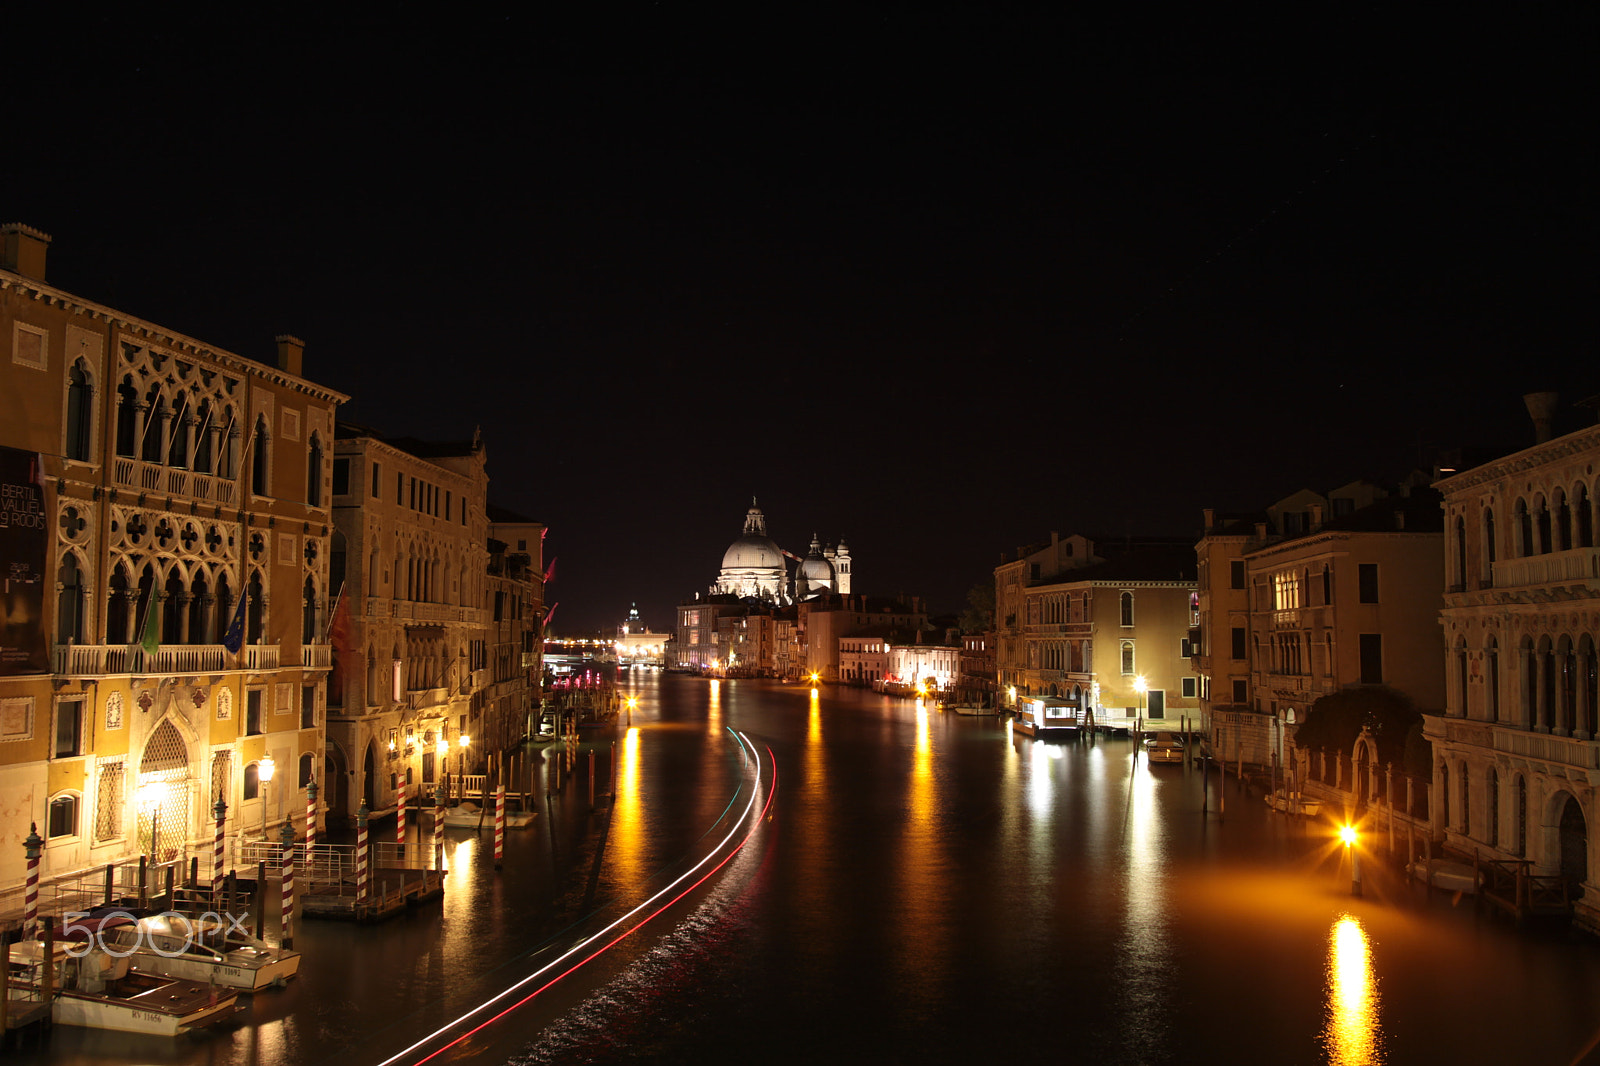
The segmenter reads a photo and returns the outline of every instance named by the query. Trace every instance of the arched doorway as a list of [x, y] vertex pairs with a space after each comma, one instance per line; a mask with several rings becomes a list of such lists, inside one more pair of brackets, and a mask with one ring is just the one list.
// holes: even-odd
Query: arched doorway
[[1352, 779], [1349, 783], [1355, 812], [1358, 816], [1365, 812], [1370, 798], [1371, 771], [1375, 761], [1374, 745], [1370, 737], [1364, 735], [1357, 741], [1351, 760]]
[[322, 781], [323, 797], [326, 804], [326, 817], [331, 822], [344, 822], [350, 817], [349, 800], [350, 785], [348, 769], [342, 748], [330, 741], [325, 749], [325, 767]]
[[141, 853], [153, 856], [157, 864], [182, 858], [189, 830], [190, 772], [187, 744], [171, 720], [164, 720], [147, 741], [141, 761], [135, 800], [137, 804], [139, 833], [137, 845]]
[[1581, 897], [1581, 886], [1587, 878], [1587, 833], [1586, 822], [1581, 807], [1575, 798], [1568, 794], [1565, 799], [1560, 818], [1559, 829], [1560, 875], [1567, 885], [1569, 898]]

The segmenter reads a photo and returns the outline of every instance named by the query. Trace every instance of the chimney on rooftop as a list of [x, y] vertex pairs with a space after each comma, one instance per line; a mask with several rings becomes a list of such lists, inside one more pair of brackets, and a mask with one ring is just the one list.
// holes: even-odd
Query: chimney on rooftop
[[290, 335], [280, 335], [276, 337], [277, 349], [277, 364], [279, 368], [297, 377], [302, 376], [304, 342], [298, 338]]
[[1554, 391], [1528, 393], [1523, 396], [1525, 405], [1534, 423], [1535, 429], [1535, 444], [1542, 444], [1551, 439], [1554, 417], [1558, 396]]
[[1204, 528], [1207, 532], [1211, 530], [1215, 527], [1215, 510], [1212, 508], [1203, 508]]
[[45, 282], [46, 255], [51, 239], [49, 235], [21, 223], [8, 223], [0, 226], [0, 267], [39, 282]]

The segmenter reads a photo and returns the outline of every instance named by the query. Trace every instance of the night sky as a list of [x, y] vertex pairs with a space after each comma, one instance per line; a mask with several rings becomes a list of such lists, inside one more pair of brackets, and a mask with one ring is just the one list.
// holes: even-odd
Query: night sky
[[9, 13], [0, 215], [50, 232], [53, 284], [269, 363], [278, 332], [306, 340], [306, 375], [354, 397], [342, 416], [395, 436], [486, 439], [495, 502], [548, 523], [557, 632], [613, 626], [635, 600], [655, 629], [672, 625], [671, 604], [708, 586], [753, 494], [781, 545], [802, 555], [813, 531], [851, 544], [857, 592], [919, 593], [952, 612], [1006, 551], [1059, 530], [1105, 535], [1194, 532], [1203, 507], [1253, 509], [1298, 488], [1397, 478], [1444, 446], [1532, 443], [1521, 393], [1555, 388], [1567, 402], [1600, 393], [1595, 371], [1596, 6], [1525, 5], [1397, 18], [1387, 5], [1293, 5], [1282, 19], [1150, 9], [1111, 19], [1004, 5], [693, 7], [661, 3], [486, 14], [428, 5], [412, 21], [229, 10], [159, 24], [131, 12], [46, 23]]

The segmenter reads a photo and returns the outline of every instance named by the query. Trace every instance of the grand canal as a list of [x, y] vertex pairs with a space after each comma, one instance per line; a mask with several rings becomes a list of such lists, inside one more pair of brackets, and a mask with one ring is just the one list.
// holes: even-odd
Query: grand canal
[[[1324, 823], [1285, 819], [1228, 786], [1226, 814], [1202, 810], [1202, 775], [1194, 766], [1147, 766], [1124, 738], [1058, 743], [1013, 736], [999, 719], [961, 717], [869, 693], [634, 672], [625, 683], [640, 699], [632, 724], [587, 734], [568, 788], [540, 803], [535, 827], [510, 834], [504, 870], [494, 871], [487, 836], [450, 829], [446, 901], [377, 927], [309, 922], [297, 936], [305, 969], [288, 990], [256, 996], [244, 1024], [228, 1032], [174, 1042], [57, 1028], [46, 1049], [16, 1054], [16, 1062], [326, 1063], [341, 1066], [397, 1061], [555, 1063], [633, 1061], [933, 1062], [1062, 1061], [1093, 1063], [1571, 1063], [1586, 1060], [1600, 1031], [1600, 944], [1560, 933], [1517, 932], [1460, 900], [1410, 887], [1385, 874], [1383, 838], [1371, 839], [1362, 897], [1352, 897], [1348, 861]], [[587, 771], [592, 746], [598, 780], [592, 809]]]

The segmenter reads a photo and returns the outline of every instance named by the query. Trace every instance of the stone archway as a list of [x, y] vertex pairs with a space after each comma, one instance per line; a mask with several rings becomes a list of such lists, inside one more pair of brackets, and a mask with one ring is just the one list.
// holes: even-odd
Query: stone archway
[[138, 813], [137, 848], [142, 853], [152, 855], [158, 864], [182, 858], [190, 832], [191, 773], [188, 745], [170, 718], [161, 722], [152, 733], [142, 754], [134, 797]]

